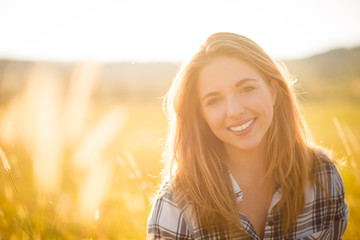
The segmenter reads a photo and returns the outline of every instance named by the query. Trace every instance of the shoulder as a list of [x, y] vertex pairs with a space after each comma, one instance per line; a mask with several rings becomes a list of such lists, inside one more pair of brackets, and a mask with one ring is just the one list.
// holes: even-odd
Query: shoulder
[[319, 153], [320, 161], [317, 172], [317, 178], [319, 183], [316, 187], [316, 202], [313, 206], [314, 209], [323, 213], [318, 215], [326, 216], [323, 222], [332, 219], [332, 232], [333, 236], [341, 236], [346, 228], [348, 220], [348, 209], [347, 205], [345, 201], [345, 190], [342, 178], [338, 169], [333, 161], [329, 159], [329, 157], [323, 153]]
[[341, 239], [347, 225], [348, 219], [348, 208], [344, 199], [345, 193], [344, 185], [339, 171], [334, 162], [325, 154], [318, 151], [315, 155], [317, 164], [314, 172], [315, 182], [306, 188], [306, 197], [304, 210], [298, 217], [296, 229], [297, 229], [297, 237], [306, 237], [310, 239], [311, 237], [325, 239]]
[[325, 189], [327, 193], [328, 194], [329, 194], [331, 198], [337, 198], [339, 197], [344, 198], [345, 191], [343, 182], [339, 171], [333, 160], [328, 157], [329, 156], [321, 152], [317, 152], [315, 156], [319, 159], [316, 170], [316, 177], [317, 181], [321, 183], [321, 184]]
[[191, 233], [191, 229], [185, 212], [186, 209], [179, 204], [175, 197], [174, 191], [172, 190], [170, 186], [166, 186], [163, 190], [154, 201], [148, 220], [147, 225], [147, 239], [159, 239], [163, 238], [168, 239], [190, 239]]

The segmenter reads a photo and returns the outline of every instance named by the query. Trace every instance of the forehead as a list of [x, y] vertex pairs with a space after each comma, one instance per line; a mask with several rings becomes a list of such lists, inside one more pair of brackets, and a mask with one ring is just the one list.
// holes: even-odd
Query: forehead
[[261, 84], [265, 84], [265, 80], [257, 70], [245, 61], [235, 58], [224, 56], [219, 56], [213, 60], [202, 69], [199, 74], [198, 87], [200, 94], [209, 91], [215, 91], [219, 88], [235, 85], [237, 82], [247, 78], [253, 79]]

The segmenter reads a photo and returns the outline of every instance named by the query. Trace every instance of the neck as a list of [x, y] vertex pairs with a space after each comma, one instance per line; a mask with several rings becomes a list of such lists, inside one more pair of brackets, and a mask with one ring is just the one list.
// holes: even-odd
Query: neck
[[228, 157], [226, 163], [227, 166], [232, 174], [236, 176], [237, 179], [242, 179], [247, 182], [248, 181], [263, 181], [266, 171], [266, 142], [262, 141], [257, 147], [252, 149], [246, 150], [241, 150], [233, 146], [229, 145], [225, 146], [225, 149]]

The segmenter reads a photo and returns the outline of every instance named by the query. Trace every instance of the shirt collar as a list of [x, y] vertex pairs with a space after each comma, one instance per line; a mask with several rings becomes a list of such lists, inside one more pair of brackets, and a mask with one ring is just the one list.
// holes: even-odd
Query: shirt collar
[[[229, 175], [231, 180], [234, 192], [238, 202], [242, 201], [244, 197], [244, 195], [241, 189], [235, 179], [232, 175], [230, 171], [229, 170]], [[279, 189], [279, 187], [276, 187], [276, 189], [273, 195], [271, 203], [269, 208], [269, 212], [280, 200], [281, 196]]]
[[233, 189], [238, 202], [242, 201], [244, 196], [242, 191], [238, 185], [236, 181], [232, 175], [230, 171], [229, 172], [230, 178], [232, 183]]

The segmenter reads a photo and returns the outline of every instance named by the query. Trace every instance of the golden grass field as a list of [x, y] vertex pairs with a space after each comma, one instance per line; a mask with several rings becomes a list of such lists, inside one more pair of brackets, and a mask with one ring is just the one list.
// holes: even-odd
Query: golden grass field
[[[10, 97], [0, 99], [0, 146], [9, 165], [0, 168], [0, 239], [146, 239], [146, 222], [151, 206], [151, 199], [160, 180], [162, 143], [167, 131], [167, 122], [162, 110], [160, 95], [149, 100], [122, 100], [102, 101], [92, 95], [95, 87], [91, 66], [79, 65], [71, 77], [63, 85], [61, 77], [49, 69], [38, 66], [29, 70], [20, 89]], [[350, 211], [350, 220], [344, 239], [356, 239], [360, 234], [358, 226], [360, 219], [360, 122], [360, 101], [351, 101], [340, 98], [333, 99], [305, 100], [301, 102], [304, 115], [317, 143], [333, 150], [336, 157], [342, 163], [338, 165], [343, 178], [346, 190], [346, 198]], [[0, 82], [0, 94], [5, 83], [9, 85], [10, 77]]]

